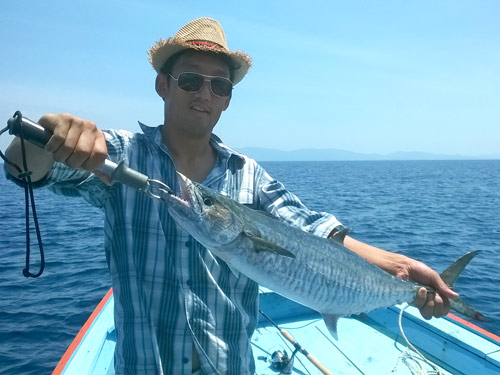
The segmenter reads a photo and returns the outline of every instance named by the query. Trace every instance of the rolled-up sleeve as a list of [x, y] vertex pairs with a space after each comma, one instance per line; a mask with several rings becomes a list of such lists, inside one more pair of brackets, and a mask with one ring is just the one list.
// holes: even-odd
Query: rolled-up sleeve
[[344, 226], [335, 216], [329, 213], [312, 211], [305, 206], [296, 195], [286, 189], [282, 183], [272, 178], [266, 171], [260, 174], [260, 181], [258, 185], [258, 191], [260, 208], [280, 218], [290, 224], [298, 227], [305, 231], [309, 232], [318, 236], [326, 238], [334, 229], [341, 230]]

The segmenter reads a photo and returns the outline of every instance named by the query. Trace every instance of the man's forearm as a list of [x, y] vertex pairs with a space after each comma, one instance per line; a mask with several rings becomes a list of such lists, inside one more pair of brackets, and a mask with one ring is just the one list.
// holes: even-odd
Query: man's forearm
[[[44, 150], [27, 142], [25, 142], [26, 157], [28, 169], [32, 172], [31, 179], [34, 182], [43, 179], [51, 168], [54, 162], [52, 155]], [[20, 139], [16, 137], [9, 146], [5, 152], [7, 159], [17, 165], [22, 169], [23, 165]], [[7, 164], [6, 165], [7, 169], [12, 176], [17, 177], [19, 172], [13, 167]]]
[[381, 249], [356, 240], [352, 237], [346, 236], [344, 240], [344, 247], [354, 252], [376, 266], [391, 274], [396, 275], [403, 265], [406, 263], [407, 257], [403, 255], [390, 252]]

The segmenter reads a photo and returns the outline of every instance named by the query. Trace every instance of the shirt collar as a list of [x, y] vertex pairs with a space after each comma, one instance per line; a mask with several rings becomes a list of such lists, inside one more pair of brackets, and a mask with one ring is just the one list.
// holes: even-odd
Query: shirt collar
[[[234, 162], [237, 169], [241, 169], [245, 161], [245, 157], [243, 154], [239, 153], [225, 145], [219, 137], [212, 133], [210, 141], [214, 147], [217, 153], [218, 159], [222, 160], [226, 160], [229, 162], [227, 163]], [[156, 127], [150, 127], [140, 122], [139, 121], [139, 125], [144, 134], [148, 139], [170, 155], [168, 149], [163, 141], [161, 130], [164, 125], [160, 125]]]

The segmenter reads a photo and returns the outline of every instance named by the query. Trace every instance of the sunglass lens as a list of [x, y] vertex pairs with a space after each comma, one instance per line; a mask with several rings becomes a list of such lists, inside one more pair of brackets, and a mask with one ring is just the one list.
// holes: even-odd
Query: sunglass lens
[[196, 92], [202, 88], [204, 81], [204, 77], [198, 74], [194, 73], [181, 73], [178, 77], [178, 84], [179, 88], [185, 91], [190, 92]]
[[231, 81], [223, 78], [212, 78], [211, 83], [211, 88], [214, 94], [221, 97], [226, 97], [230, 95], [232, 90], [232, 85]]

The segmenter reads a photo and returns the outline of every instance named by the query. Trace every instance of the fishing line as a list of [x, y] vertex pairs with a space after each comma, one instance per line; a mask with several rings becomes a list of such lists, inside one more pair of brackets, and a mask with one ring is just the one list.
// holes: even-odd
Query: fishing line
[[[14, 168], [18, 173], [17, 178], [21, 180], [24, 188], [25, 196], [25, 224], [26, 232], [25, 236], [26, 240], [26, 256], [25, 267], [22, 273], [27, 278], [31, 277], [36, 278], [42, 274], [45, 267], [45, 259], [43, 245], [37, 216], [31, 176], [32, 172], [28, 170], [25, 147], [24, 136], [24, 128], [21, 120], [22, 116], [21, 111], [17, 111], [14, 115], [14, 118], [19, 121], [21, 149], [22, 156], [23, 170], [18, 165], [7, 159], [5, 155], [0, 150], [0, 156], [4, 161], [6, 163]], [[40, 266], [39, 271], [35, 274], [30, 271], [30, 259], [31, 251], [30, 244], [31, 240], [30, 235], [30, 204], [40, 255]], [[10, 129], [8, 125], [7, 127], [0, 131], [0, 135]]]
[[318, 326], [314, 327], [334, 346], [337, 350], [352, 366], [358, 370], [360, 374], [365, 375], [365, 373], [358, 367], [354, 361], [350, 359], [348, 355], [342, 351], [340, 347], [339, 346], [335, 344], [335, 342], [330, 339], [331, 335], [327, 336]]
[[[392, 371], [394, 372], [400, 359], [407, 365], [413, 375], [443, 375], [443, 373], [439, 367], [431, 361], [424, 356], [408, 339], [403, 329], [402, 324], [402, 320], [403, 314], [408, 305], [407, 303], [404, 303], [400, 310], [398, 322], [399, 328], [402, 335], [408, 347], [418, 354], [421, 360], [428, 364], [433, 370], [424, 370], [421, 365], [418, 358], [416, 357], [408, 350], [400, 354]], [[407, 359], [407, 358], [411, 359], [414, 364], [418, 365], [419, 369], [415, 370]]]

